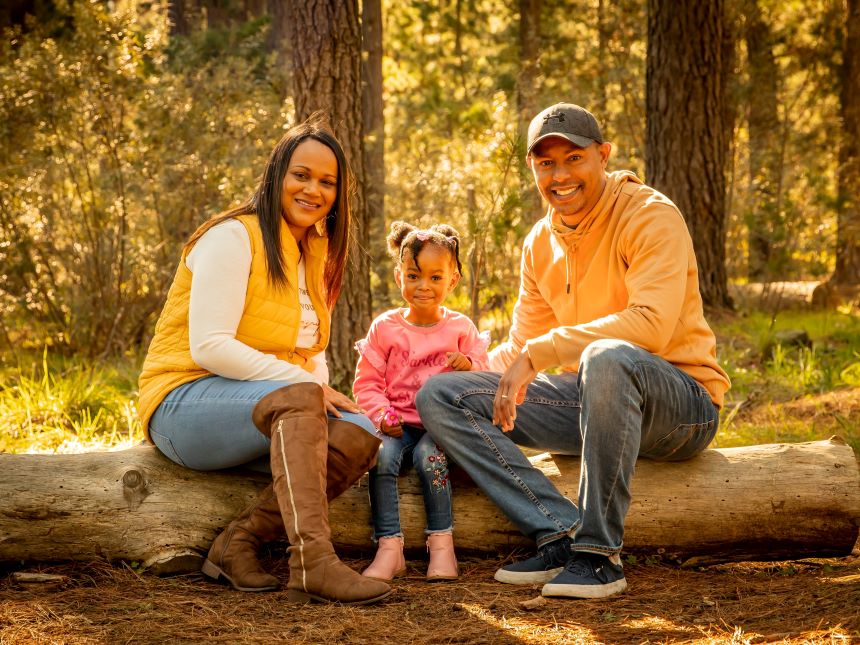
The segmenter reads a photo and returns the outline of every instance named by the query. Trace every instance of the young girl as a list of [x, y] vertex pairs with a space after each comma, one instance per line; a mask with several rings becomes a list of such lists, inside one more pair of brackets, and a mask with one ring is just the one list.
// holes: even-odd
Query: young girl
[[458, 232], [448, 225], [436, 225], [427, 230], [421, 230], [403, 221], [393, 222], [387, 241], [390, 253], [395, 263], [395, 280], [408, 307], [387, 311], [374, 320], [366, 338], [355, 344], [360, 354], [353, 388], [358, 404], [367, 412], [383, 436], [376, 468], [370, 471], [370, 497], [375, 539], [379, 543], [375, 560], [362, 575], [387, 581], [406, 572], [398, 504], [397, 479], [405, 459], [411, 459], [421, 482], [427, 519], [427, 546], [430, 556], [427, 580], [451, 580], [459, 577], [452, 536], [453, 523], [450, 486], [446, 457], [424, 430], [415, 405], [415, 395], [430, 376], [446, 370], [488, 370], [488, 334], [479, 334], [469, 317], [443, 308], [442, 303], [459, 281], [461, 271]]

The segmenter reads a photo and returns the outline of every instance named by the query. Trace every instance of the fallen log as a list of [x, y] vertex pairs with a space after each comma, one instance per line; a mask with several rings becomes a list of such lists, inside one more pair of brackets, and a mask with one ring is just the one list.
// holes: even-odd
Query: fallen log
[[[87, 560], [98, 559], [135, 561], [159, 574], [196, 570], [213, 538], [266, 484], [266, 476], [239, 470], [203, 474], [176, 466], [148, 445], [120, 451], [64, 455], [0, 455], [0, 562]], [[625, 553], [658, 554], [669, 560], [697, 564], [745, 560], [773, 560], [849, 555], [857, 539], [860, 522], [860, 473], [853, 451], [841, 439], [708, 450], [691, 461], [659, 464], [640, 459], [633, 482], [633, 499], [626, 523]], [[454, 506], [457, 544], [461, 550], [503, 552], [531, 544], [472, 483], [455, 480]], [[366, 477], [330, 506], [333, 541], [340, 547], [371, 549]], [[418, 481], [414, 473], [401, 478], [401, 512], [407, 547], [423, 548], [424, 509]], [[532, 459], [566, 495], [576, 500], [579, 459], [542, 454]]]

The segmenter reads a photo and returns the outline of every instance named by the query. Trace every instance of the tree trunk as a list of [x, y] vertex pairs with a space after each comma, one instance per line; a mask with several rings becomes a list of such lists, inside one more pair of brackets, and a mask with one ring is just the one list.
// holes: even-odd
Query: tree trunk
[[836, 265], [832, 282], [841, 285], [860, 285], [860, 0], [847, 0], [847, 11], [841, 75], [840, 103], [842, 122], [842, 144], [840, 148], [839, 201], [837, 232]]
[[0, 32], [14, 26], [20, 27], [23, 33], [28, 32], [28, 16], [36, 22], [44, 22], [54, 17], [57, 11], [55, 4], [52, 0], [43, 1], [31, 0], [7, 0], [0, 5]]
[[290, 41], [288, 35], [287, 14], [285, 4], [282, 0], [267, 0], [267, 7], [266, 11], [270, 19], [270, 27], [267, 37], [267, 47], [269, 51], [277, 52], [277, 67], [281, 69], [284, 78], [290, 79], [291, 52]]
[[223, 0], [201, 0], [201, 4], [205, 14], [206, 20], [206, 29], [218, 29], [230, 27], [231, 22], [230, 3]]
[[860, 0], [847, 0], [842, 66], [840, 70], [840, 109], [842, 124], [842, 137], [839, 154], [836, 260], [834, 272], [829, 279], [816, 287], [812, 295], [812, 305], [817, 308], [834, 309], [844, 304], [860, 304]]
[[540, 66], [539, 62], [541, 35], [541, 10], [542, 0], [519, 0], [519, 71], [517, 79], [517, 95], [518, 123], [520, 132], [525, 135], [529, 122], [539, 110], [537, 102], [540, 77]]
[[171, 37], [176, 36], [186, 36], [190, 34], [189, 24], [186, 13], [186, 0], [168, 0], [167, 4], [169, 25], [169, 34]]
[[670, 197], [685, 216], [697, 256], [700, 288], [705, 303], [714, 306], [730, 306], [725, 263], [725, 140], [723, 128], [723, 104], [721, 74], [723, 0], [712, 2], [649, 0], [646, 88], [646, 173], [649, 184]]
[[748, 104], [749, 150], [749, 177], [752, 190], [752, 199], [746, 219], [748, 230], [748, 276], [750, 281], [771, 282], [783, 273], [786, 267], [779, 257], [780, 249], [784, 248], [784, 230], [779, 211], [779, 194], [781, 190], [781, 147], [777, 89], [778, 71], [773, 52], [770, 26], [763, 19], [758, 0], [748, 0], [745, 9], [746, 22], [745, 31], [749, 71]]
[[242, 3], [244, 16], [243, 20], [247, 21], [268, 14], [268, 0], [243, 0]]
[[329, 116], [333, 127], [344, 148], [356, 178], [357, 192], [352, 202], [354, 221], [350, 265], [347, 270], [341, 295], [333, 316], [331, 341], [327, 351], [332, 385], [343, 392], [350, 392], [355, 366], [354, 342], [365, 335], [370, 323], [371, 307], [369, 244], [370, 220], [364, 196], [366, 181], [362, 150], [363, 135], [361, 71], [361, 30], [356, 0], [290, 0], [286, 10], [292, 54], [292, 81], [297, 119], [303, 120], [316, 110], [324, 110]]
[[480, 292], [482, 283], [481, 278], [484, 262], [485, 241], [484, 231], [479, 230], [477, 201], [475, 186], [468, 186], [466, 199], [468, 232], [472, 242], [468, 255], [469, 297], [470, 306], [469, 315], [470, 319], [474, 321], [480, 320], [481, 312]]
[[[517, 79], [517, 87], [518, 133], [521, 140], [526, 141], [528, 126], [531, 120], [540, 110], [538, 103], [540, 76], [541, 11], [543, 0], [519, 0], [519, 71]], [[523, 194], [523, 208], [527, 221], [536, 220], [543, 215], [542, 201], [531, 172], [526, 166], [524, 157], [520, 154], [519, 173], [521, 187]]]
[[364, 137], [363, 158], [365, 173], [365, 200], [369, 226], [370, 252], [373, 258], [373, 270], [378, 278], [377, 298], [380, 302], [388, 304], [389, 285], [393, 282], [390, 273], [390, 264], [387, 259], [385, 210], [384, 111], [382, 62], [383, 56], [383, 32], [381, 0], [363, 0], [362, 5], [362, 97]]
[[598, 43], [597, 52], [597, 60], [599, 73], [598, 82], [598, 93], [593, 112], [601, 118], [601, 126], [604, 137], [610, 139], [608, 132], [608, 106], [609, 64], [607, 46], [611, 36], [607, 23], [607, 0], [598, 0], [597, 7], [596, 27]]
[[725, 0], [724, 13], [724, 26], [721, 45], [721, 80], [723, 100], [723, 128], [724, 142], [723, 146], [726, 155], [725, 164], [726, 188], [725, 207], [726, 219], [732, 211], [735, 180], [735, 128], [738, 117], [738, 113], [740, 86], [735, 69], [738, 58], [737, 40], [735, 34], [740, 32], [738, 27], [742, 11], [740, 4], [741, 0]]
[[[197, 472], [172, 464], [150, 445], [121, 451], [65, 455], [0, 455], [0, 562], [82, 560], [100, 559], [138, 561], [160, 573], [197, 570], [215, 535], [250, 502], [268, 478], [243, 471]], [[632, 484], [632, 504], [626, 520], [625, 553], [660, 554], [668, 560], [699, 564], [753, 559], [766, 560], [849, 555], [857, 539], [860, 519], [860, 474], [852, 449], [837, 439], [800, 444], [777, 444], [706, 451], [692, 460], [670, 464], [639, 460]], [[465, 476], [455, 469], [453, 475], [457, 546], [464, 551], [503, 552], [518, 546], [533, 546]], [[335, 546], [371, 549], [367, 484], [364, 478], [329, 507], [333, 539]], [[423, 548], [424, 504], [418, 477], [412, 471], [400, 481], [400, 512], [408, 548]], [[576, 500], [580, 468], [578, 458], [543, 455], [532, 460], [566, 496]]]

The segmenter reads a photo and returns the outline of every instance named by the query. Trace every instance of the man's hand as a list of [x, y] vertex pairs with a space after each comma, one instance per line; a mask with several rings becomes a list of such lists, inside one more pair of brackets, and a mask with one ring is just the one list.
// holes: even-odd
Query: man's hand
[[456, 371], [470, 371], [472, 366], [472, 361], [462, 353], [458, 352], [450, 352], [446, 354], [446, 365]]
[[365, 413], [353, 400], [348, 397], [335, 390], [326, 384], [322, 384], [325, 407], [327, 412], [338, 418], [342, 417], [340, 410], [344, 410], [355, 413]]
[[501, 428], [505, 433], [513, 430], [516, 417], [516, 406], [523, 403], [528, 385], [534, 380], [538, 372], [534, 369], [527, 352], [523, 350], [510, 366], [506, 370], [500, 380], [493, 407], [493, 423]]

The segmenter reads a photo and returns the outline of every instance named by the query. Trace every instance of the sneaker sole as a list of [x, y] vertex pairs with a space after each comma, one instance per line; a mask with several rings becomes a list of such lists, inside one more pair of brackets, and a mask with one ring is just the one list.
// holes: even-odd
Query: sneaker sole
[[499, 569], [495, 572], [494, 579], [499, 582], [516, 585], [541, 584], [549, 582], [564, 570], [564, 566], [545, 571], [517, 572], [503, 569]]
[[627, 586], [626, 579], [623, 578], [614, 582], [600, 585], [545, 584], [540, 594], [545, 597], [563, 597], [572, 598], [595, 599], [607, 597], [625, 590]]

